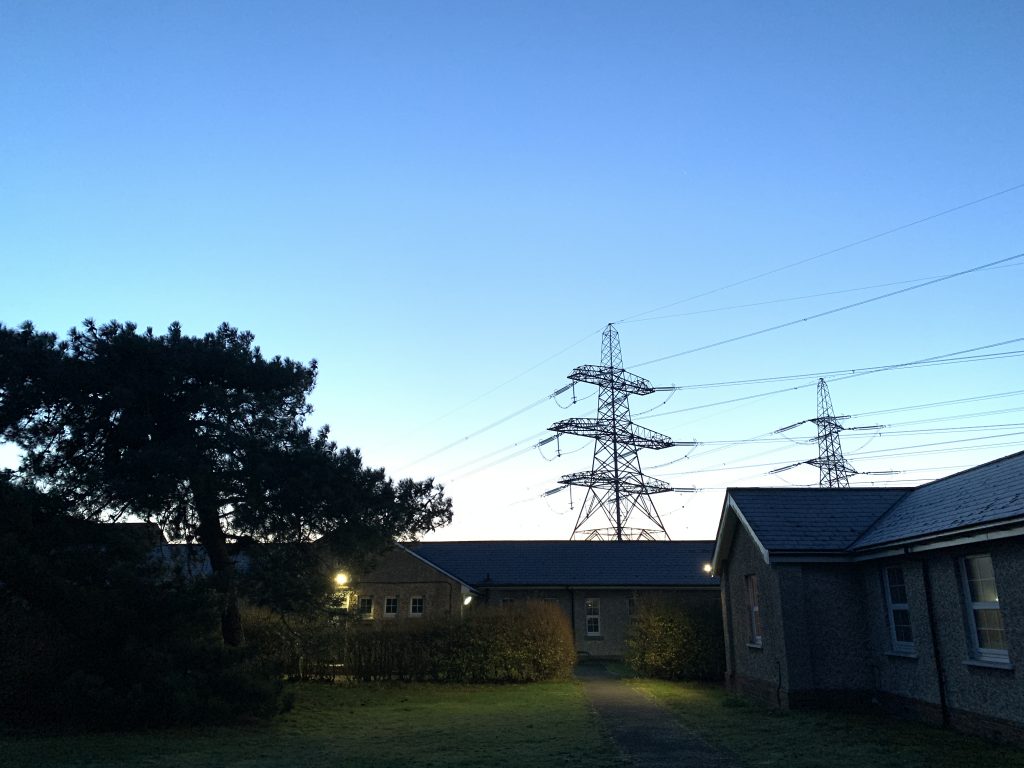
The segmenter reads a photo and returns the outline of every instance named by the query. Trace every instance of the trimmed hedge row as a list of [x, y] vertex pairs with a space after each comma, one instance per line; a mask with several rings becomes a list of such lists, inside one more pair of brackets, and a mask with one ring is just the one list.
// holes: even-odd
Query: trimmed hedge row
[[639, 675], [674, 680], [721, 681], [725, 671], [724, 641], [721, 616], [717, 605], [695, 606], [667, 596], [638, 599], [636, 614], [627, 639], [626, 661]]
[[384, 625], [356, 620], [296, 621], [271, 617], [268, 613], [249, 614], [248, 640], [264, 654], [275, 657], [291, 675], [305, 679], [342, 677], [363, 681], [397, 679], [401, 680], [470, 683], [527, 682], [568, 677], [577, 658], [569, 620], [557, 606], [541, 602], [524, 602], [511, 607], [474, 609], [461, 622], [422, 622]]

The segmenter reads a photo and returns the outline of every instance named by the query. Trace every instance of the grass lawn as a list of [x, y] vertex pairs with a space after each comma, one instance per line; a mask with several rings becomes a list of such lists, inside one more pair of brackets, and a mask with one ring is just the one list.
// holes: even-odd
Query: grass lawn
[[782, 713], [729, 696], [722, 688], [649, 680], [635, 680], [630, 683], [668, 705], [685, 725], [702, 735], [706, 741], [735, 755], [740, 763], [753, 768], [823, 768], [985, 768], [1024, 768], [1024, 749], [994, 744], [988, 741], [921, 724], [850, 713], [793, 711]]
[[579, 766], [598, 768], [622, 765], [597, 725], [578, 684], [565, 682], [499, 686], [390, 685], [353, 687], [310, 684], [292, 686], [297, 699], [293, 711], [265, 725], [136, 733], [59, 736], [0, 734], [0, 766], [46, 768], [61, 766], [165, 766], [254, 768], [330, 766], [334, 768], [457, 766], [536, 768]]

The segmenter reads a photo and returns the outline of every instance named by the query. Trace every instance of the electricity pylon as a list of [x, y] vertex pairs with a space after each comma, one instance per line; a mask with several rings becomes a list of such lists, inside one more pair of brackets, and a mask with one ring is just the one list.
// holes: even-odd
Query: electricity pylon
[[[772, 470], [768, 474], [776, 474], [806, 463], [818, 467], [820, 472], [819, 486], [849, 488], [849, 476], [857, 474], [888, 474], [886, 473], [859, 473], [847, 463], [843, 456], [839, 435], [844, 428], [839, 422], [847, 416], [835, 416], [827, 384], [823, 378], [819, 378], [817, 386], [817, 417], [790, 425], [775, 431], [781, 433], [805, 423], [812, 423], [816, 425], [819, 454], [817, 458], [799, 462]], [[859, 429], [875, 429], [882, 425], [875, 425], [871, 427], [860, 427]]]
[[[557, 433], [589, 437], [595, 440], [592, 470], [563, 475], [560, 485], [585, 487], [586, 492], [571, 538], [591, 540], [668, 539], [668, 535], [650, 495], [675, 490], [668, 483], [644, 475], [637, 452], [642, 448], [661, 449], [689, 443], [675, 443], [669, 437], [637, 425], [631, 421], [628, 395], [647, 395], [659, 390], [647, 380], [623, 370], [618, 332], [608, 323], [602, 338], [602, 364], [576, 367], [568, 377], [572, 381], [599, 386], [597, 418], [570, 418], [555, 423], [549, 429]], [[642, 527], [628, 527], [628, 523], [635, 515], [644, 518]], [[594, 516], [608, 526], [587, 527]]]
[[834, 415], [833, 409], [827, 384], [823, 378], [819, 378], [817, 386], [817, 417], [811, 420], [817, 427], [817, 436], [819, 455], [817, 459], [812, 459], [808, 463], [819, 468], [820, 472], [819, 486], [824, 487], [849, 487], [849, 476], [858, 473], [844, 460], [839, 434], [844, 428], [839, 422], [840, 417]]

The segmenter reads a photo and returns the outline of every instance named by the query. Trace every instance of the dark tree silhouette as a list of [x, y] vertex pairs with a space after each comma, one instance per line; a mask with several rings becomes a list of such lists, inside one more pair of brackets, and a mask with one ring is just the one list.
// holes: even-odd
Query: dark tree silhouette
[[20, 474], [66, 500], [79, 516], [95, 518], [132, 514], [158, 522], [172, 538], [198, 541], [208, 552], [216, 585], [224, 597], [223, 638], [231, 646], [243, 642], [230, 540], [243, 537], [258, 542], [298, 545], [318, 540], [334, 551], [369, 551], [383, 547], [391, 538], [414, 536], [450, 522], [451, 503], [433, 479], [392, 481], [382, 470], [364, 467], [358, 451], [336, 446], [325, 428], [315, 432], [305, 424], [312, 408], [306, 400], [316, 381], [316, 362], [305, 365], [283, 357], [265, 358], [251, 334], [225, 325], [201, 337], [185, 336], [176, 322], [161, 336], [118, 321], [99, 326], [89, 319], [62, 341], [27, 324], [15, 329], [0, 326], [0, 435], [25, 451]]

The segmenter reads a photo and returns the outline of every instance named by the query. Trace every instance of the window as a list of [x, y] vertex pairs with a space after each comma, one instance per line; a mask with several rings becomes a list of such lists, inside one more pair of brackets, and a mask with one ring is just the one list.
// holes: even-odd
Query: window
[[749, 645], [761, 646], [762, 642], [762, 627], [759, 606], [759, 597], [757, 576], [753, 574], [745, 576], [747, 598], [749, 627]]
[[600, 599], [594, 598], [587, 598], [585, 602], [586, 634], [589, 636], [599, 636], [601, 632], [600, 607]]
[[968, 603], [968, 622], [972, 637], [972, 651], [975, 657], [981, 660], [1005, 663], [1009, 661], [1005, 631], [1003, 623], [992, 560], [990, 555], [976, 555], [963, 558], [962, 565], [965, 588], [965, 596]]
[[398, 612], [398, 596], [389, 596], [385, 597], [384, 612], [385, 618], [393, 618], [397, 616]]
[[893, 650], [900, 652], [911, 652], [914, 648], [914, 641], [909, 608], [905, 578], [903, 568], [899, 566], [891, 566], [884, 569], [885, 593], [889, 618], [890, 638]]
[[424, 598], [421, 596], [415, 596], [410, 598], [409, 614], [413, 617], [421, 617], [424, 612]]
[[359, 614], [360, 616], [368, 619], [373, 617], [373, 596], [367, 597], [359, 597]]

